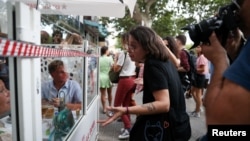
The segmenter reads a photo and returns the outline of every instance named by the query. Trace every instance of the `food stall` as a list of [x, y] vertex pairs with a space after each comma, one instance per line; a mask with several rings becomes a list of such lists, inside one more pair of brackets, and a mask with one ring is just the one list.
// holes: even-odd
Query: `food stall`
[[[47, 116], [42, 112], [43, 108], [41, 102], [41, 82], [51, 79], [48, 73], [48, 64], [51, 60], [58, 59], [63, 60], [70, 74], [70, 79], [78, 81], [81, 86], [83, 93], [82, 97], [83, 99], [81, 109], [77, 110], [72, 110], [73, 121], [73, 125], [68, 131], [66, 135], [61, 136], [60, 140], [71, 141], [91, 141], [98, 140], [98, 125], [96, 122], [99, 116], [99, 98], [98, 77], [99, 67], [98, 60], [99, 50], [98, 46], [91, 46], [86, 39], [83, 44], [79, 46], [61, 48], [55, 44], [51, 47], [40, 44], [41, 18], [41, 13], [69, 15], [73, 14], [93, 16], [118, 17], [124, 17], [126, 5], [131, 11], [136, 1], [130, 0], [83, 0], [79, 1], [73, 0], [72, 1], [62, 0], [0, 0], [1, 4], [0, 11], [1, 16], [0, 20], [1, 32], [0, 43], [0, 57], [7, 57], [9, 72], [11, 110], [4, 116], [0, 117], [0, 120], [3, 125], [0, 129], [0, 134], [10, 140], [17, 141], [33, 141], [52, 140], [49, 135], [55, 130], [53, 119], [57, 112], [54, 108], [51, 116]], [[95, 67], [89, 67], [94, 61]]]

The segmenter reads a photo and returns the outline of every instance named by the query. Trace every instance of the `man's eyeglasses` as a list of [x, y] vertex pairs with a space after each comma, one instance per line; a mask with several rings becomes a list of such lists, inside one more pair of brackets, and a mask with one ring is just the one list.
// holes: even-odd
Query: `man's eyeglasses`
[[0, 90], [0, 94], [5, 94], [9, 92], [9, 90], [5, 88], [5, 89]]

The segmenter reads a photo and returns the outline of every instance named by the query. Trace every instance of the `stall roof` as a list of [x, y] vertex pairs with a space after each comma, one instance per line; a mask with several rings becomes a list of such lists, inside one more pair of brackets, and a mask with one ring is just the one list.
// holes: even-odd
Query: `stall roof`
[[[49, 14], [70, 15], [74, 15], [93, 16], [110, 17], [114, 17], [121, 18], [125, 16], [125, 7], [127, 6], [130, 11], [131, 15], [132, 15], [136, 1], [137, 0], [7, 0], [10, 1], [20, 1], [25, 3], [29, 5], [34, 8], [36, 8], [40, 10], [42, 14]], [[38, 1], [38, 6], [37, 4]]]

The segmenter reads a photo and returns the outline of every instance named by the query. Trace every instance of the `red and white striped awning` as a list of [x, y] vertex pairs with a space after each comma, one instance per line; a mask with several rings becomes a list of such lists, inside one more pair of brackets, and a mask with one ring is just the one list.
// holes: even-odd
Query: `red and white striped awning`
[[92, 54], [88, 54], [84, 52], [76, 50], [61, 49], [51, 48], [48, 47], [35, 45], [27, 43], [9, 40], [4, 38], [0, 38], [0, 56], [13, 57], [97, 57], [100, 55]]

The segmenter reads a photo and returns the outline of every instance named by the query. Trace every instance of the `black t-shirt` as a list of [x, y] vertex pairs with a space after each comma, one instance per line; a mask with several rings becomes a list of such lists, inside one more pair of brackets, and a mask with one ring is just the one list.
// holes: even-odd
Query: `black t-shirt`
[[169, 61], [165, 62], [149, 58], [151, 59], [146, 60], [144, 66], [144, 77], [143, 75], [144, 82], [144, 86], [143, 103], [146, 103], [155, 101], [154, 97], [153, 96], [153, 92], [159, 90], [164, 89], [168, 89], [170, 98], [170, 108], [174, 110], [176, 114], [176, 120], [181, 122], [186, 120], [189, 118], [186, 112], [186, 107], [184, 94], [179, 77], [176, 67]]
[[[153, 94], [154, 91], [165, 89], [168, 89], [169, 93], [170, 103], [170, 111], [166, 113], [162, 113], [150, 115], [139, 115], [130, 133], [130, 141], [135, 141], [139, 140], [142, 141], [149, 140], [153, 140], [157, 139], [163, 141], [173, 141], [171, 140], [185, 141], [189, 140], [191, 134], [191, 130], [189, 118], [188, 114], [186, 112], [186, 107], [184, 95], [183, 91], [177, 70], [175, 66], [170, 61], [164, 62], [150, 58], [144, 62], [144, 72], [143, 79], [144, 83], [143, 98], [143, 103], [147, 103], [155, 101]], [[169, 121], [169, 127], [168, 123]]]

